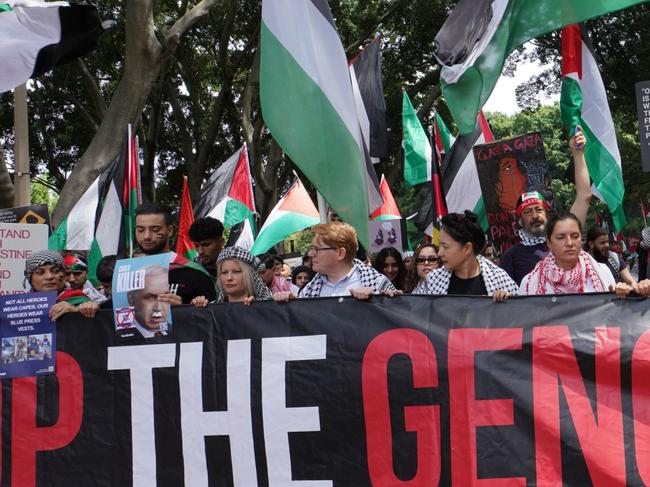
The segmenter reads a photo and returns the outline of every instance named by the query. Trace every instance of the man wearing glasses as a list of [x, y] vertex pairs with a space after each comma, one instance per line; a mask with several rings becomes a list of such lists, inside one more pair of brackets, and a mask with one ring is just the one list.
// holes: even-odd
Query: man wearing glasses
[[[355, 259], [358, 246], [356, 232], [353, 227], [348, 224], [340, 222], [333, 222], [318, 225], [313, 228], [314, 236], [309, 252], [312, 259], [312, 268], [317, 275], [301, 290], [298, 297], [305, 298], [340, 296], [352, 296], [358, 299], [364, 300], [375, 294], [393, 295], [396, 290], [389, 280], [382, 274], [370, 267]], [[275, 294], [274, 299], [279, 302], [284, 302], [297, 297], [289, 292]]]

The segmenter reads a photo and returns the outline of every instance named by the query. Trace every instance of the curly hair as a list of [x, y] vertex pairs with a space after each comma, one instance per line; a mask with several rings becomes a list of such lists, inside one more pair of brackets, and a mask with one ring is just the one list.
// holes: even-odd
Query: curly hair
[[484, 232], [478, 222], [478, 216], [471, 211], [465, 209], [464, 213], [451, 213], [443, 217], [441, 221], [442, 228], [446, 233], [450, 235], [452, 239], [463, 245], [467, 243], [471, 243], [473, 247], [473, 254], [478, 255], [484, 247], [486, 240]]

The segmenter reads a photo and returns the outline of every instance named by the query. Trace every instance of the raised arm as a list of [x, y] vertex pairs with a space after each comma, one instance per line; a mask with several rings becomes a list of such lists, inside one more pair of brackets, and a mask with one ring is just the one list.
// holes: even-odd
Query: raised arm
[[585, 225], [591, 198], [591, 190], [590, 179], [584, 153], [586, 143], [586, 139], [582, 130], [578, 127], [579, 131], [569, 140], [569, 146], [572, 153], [574, 164], [575, 178], [576, 198], [570, 210], [580, 221], [583, 226]]

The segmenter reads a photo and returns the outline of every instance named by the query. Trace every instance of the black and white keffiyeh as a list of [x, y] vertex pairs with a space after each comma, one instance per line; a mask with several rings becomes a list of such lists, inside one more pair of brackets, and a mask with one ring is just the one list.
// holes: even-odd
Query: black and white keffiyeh
[[37, 268], [45, 265], [52, 264], [58, 266], [63, 270], [64, 266], [64, 259], [57, 251], [42, 250], [34, 253], [25, 260], [25, 270], [24, 272], [25, 280], [22, 286], [27, 287], [27, 283], [31, 284], [31, 279], [32, 275]]
[[[366, 265], [359, 260], [355, 259], [353, 263], [353, 268], [357, 271], [363, 287], [367, 287], [372, 288], [375, 294], [380, 294], [389, 291], [397, 291], [388, 278], [371, 267]], [[313, 298], [320, 297], [322, 286], [328, 278], [323, 274], [317, 273], [313, 279], [300, 291], [299, 298]]]
[[541, 244], [546, 242], [546, 237], [542, 236], [539, 237], [531, 235], [524, 230], [519, 230], [518, 233], [522, 245], [527, 246], [533, 246]]
[[641, 235], [642, 239], [640, 243], [640, 244], [643, 248], [647, 250], [650, 249], [650, 227], [647, 227], [642, 230]]
[[[516, 284], [505, 271], [490, 261], [479, 255], [477, 257], [480, 269], [480, 273], [482, 277], [489, 296], [493, 295], [496, 290], [505, 290], [512, 294], [517, 294], [519, 288]], [[440, 268], [432, 271], [427, 275], [426, 279], [420, 282], [413, 291], [413, 294], [440, 295], [447, 295], [449, 286], [452, 275], [452, 272], [444, 268]]]
[[[256, 301], [265, 300], [270, 300], [273, 298], [271, 290], [265, 284], [259, 274], [259, 270], [263, 270], [263, 265], [259, 259], [248, 251], [242, 248], [235, 246], [225, 248], [221, 251], [216, 261], [217, 265], [226, 260], [237, 260], [247, 265], [251, 268], [252, 272], [254, 298]], [[219, 284], [217, 286], [217, 302], [224, 302], [225, 296]]]

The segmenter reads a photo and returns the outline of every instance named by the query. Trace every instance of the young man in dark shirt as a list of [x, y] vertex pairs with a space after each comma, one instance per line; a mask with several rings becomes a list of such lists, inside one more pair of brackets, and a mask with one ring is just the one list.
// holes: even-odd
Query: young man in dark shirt
[[224, 246], [224, 240], [223, 236], [224, 226], [220, 220], [210, 217], [206, 217], [195, 220], [188, 230], [188, 234], [194, 245], [198, 254], [194, 261], [202, 265], [212, 275], [216, 277], [216, 260]]
[[610, 270], [616, 282], [623, 282], [633, 287], [638, 283], [631, 274], [628, 266], [624, 259], [621, 258], [619, 254], [610, 250], [610, 245], [608, 232], [603, 228], [595, 224], [588, 230], [586, 238], [586, 246], [585, 250], [591, 254], [597, 262], [606, 264]]
[[[517, 212], [521, 229], [519, 232], [520, 242], [506, 250], [501, 260], [501, 266], [517, 284], [521, 284], [522, 278], [532, 271], [536, 264], [548, 254], [548, 248], [546, 244], [546, 227], [548, 219], [547, 211], [551, 209], [540, 192], [529, 192], [520, 196], [517, 205]], [[591, 197], [590, 179], [584, 155], [586, 140], [582, 131], [578, 131], [569, 141], [569, 146], [573, 156], [575, 176], [576, 199], [571, 207], [570, 212], [577, 216], [583, 225], [585, 223]]]
[[[155, 255], [170, 252], [170, 240], [174, 231], [174, 227], [171, 221], [171, 214], [167, 208], [158, 204], [147, 202], [138, 206], [135, 211], [135, 239], [141, 252], [146, 255]], [[213, 280], [208, 273], [199, 265], [175, 254], [169, 269], [169, 280], [171, 292], [180, 297], [183, 304], [189, 304], [196, 296], [204, 296], [210, 301], [216, 300], [216, 291]]]

